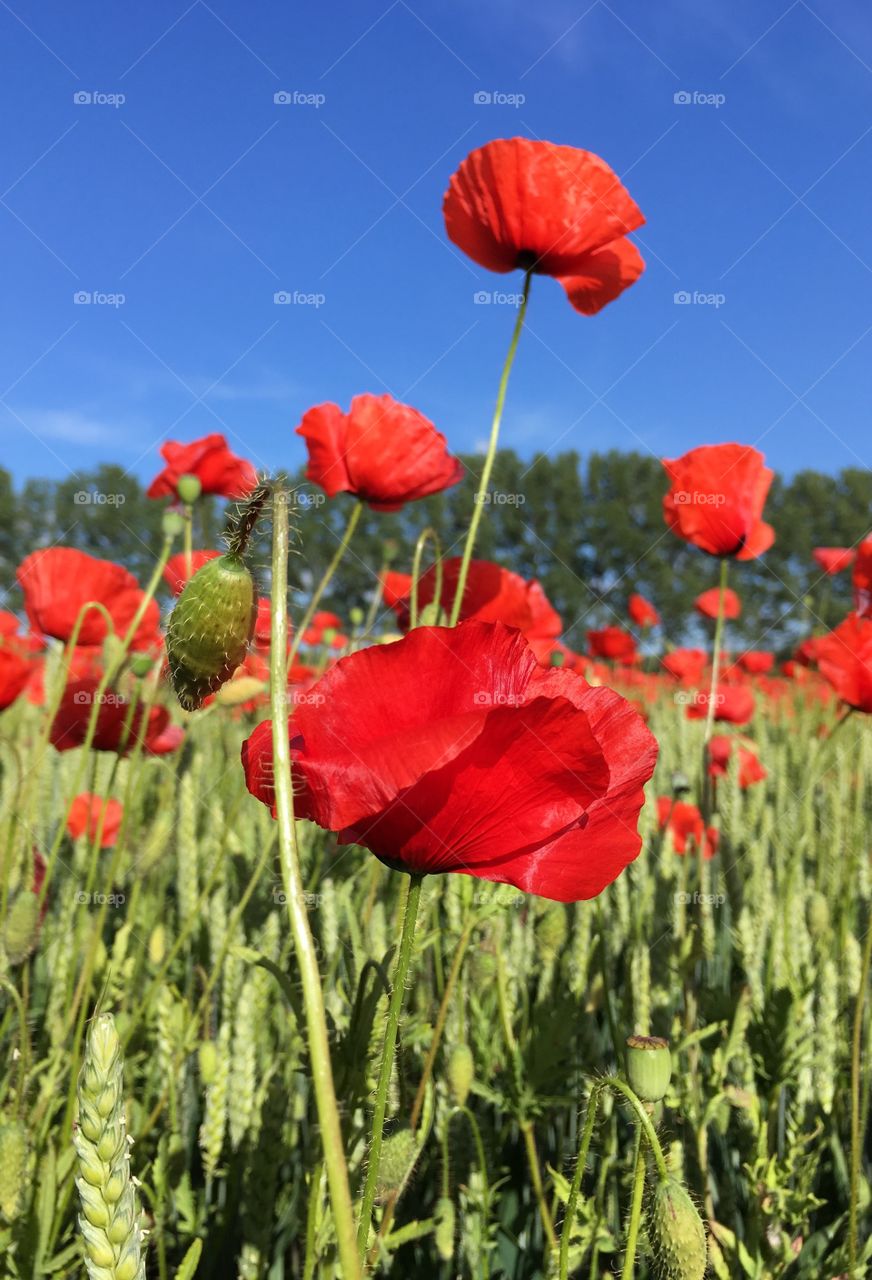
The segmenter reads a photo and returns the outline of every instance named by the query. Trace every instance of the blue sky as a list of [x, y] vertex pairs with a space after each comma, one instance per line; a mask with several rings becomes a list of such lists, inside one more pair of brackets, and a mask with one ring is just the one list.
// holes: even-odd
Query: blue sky
[[429, 415], [459, 451], [484, 439], [512, 317], [508, 304], [474, 302], [478, 291], [515, 292], [518, 278], [489, 275], [447, 244], [439, 208], [447, 180], [467, 151], [493, 137], [522, 134], [592, 149], [614, 166], [648, 218], [637, 239], [649, 267], [640, 282], [596, 318], [578, 317], [553, 281], [537, 278], [509, 397], [502, 441], [522, 452], [632, 448], [670, 457], [699, 443], [733, 439], [757, 444], [780, 471], [868, 465], [872, 276], [869, 205], [872, 158], [872, 26], [860, 0], [738, 0], [731, 2], [608, 0], [475, 0], [231, 4], [228, 0], [156, 0], [148, 6], [1, 0], [2, 231], [5, 250], [0, 353], [0, 462], [17, 476], [62, 476], [105, 460], [119, 461], [146, 480], [158, 469], [158, 444], [219, 430], [261, 467], [297, 465], [304, 455], [293, 429], [309, 405], [387, 389]]

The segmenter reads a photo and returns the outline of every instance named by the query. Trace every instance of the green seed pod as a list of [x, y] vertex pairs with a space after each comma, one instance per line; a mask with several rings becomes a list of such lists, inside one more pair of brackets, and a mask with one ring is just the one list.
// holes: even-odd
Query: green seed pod
[[186, 473], [179, 477], [176, 486], [176, 491], [180, 500], [187, 505], [190, 505], [197, 501], [202, 492], [202, 486], [201, 482], [197, 476], [192, 474]]
[[361, 626], [365, 619], [364, 611], [359, 606], [353, 606], [349, 611], [349, 619], [352, 625], [356, 627]]
[[437, 601], [431, 601], [420, 609], [418, 616], [418, 626], [442, 626], [447, 625], [448, 620], [448, 616], [446, 612]]
[[0, 1217], [9, 1224], [16, 1218], [21, 1208], [22, 1192], [27, 1181], [26, 1172], [28, 1147], [26, 1128], [19, 1122], [12, 1119], [0, 1121]]
[[456, 1046], [449, 1058], [447, 1066], [447, 1078], [450, 1091], [453, 1100], [457, 1106], [461, 1107], [465, 1105], [474, 1077], [474, 1060], [472, 1050], [467, 1044], [463, 1043]]
[[253, 579], [241, 556], [229, 553], [208, 562], [199, 569], [185, 587], [171, 616], [166, 638], [166, 649], [173, 685], [180, 704], [188, 711], [199, 708], [207, 696], [220, 688], [244, 659], [256, 616], [256, 596]]
[[412, 1166], [416, 1156], [416, 1146], [414, 1134], [407, 1128], [401, 1128], [383, 1140], [378, 1171], [377, 1196], [380, 1201], [401, 1188]]
[[647, 1231], [654, 1255], [654, 1271], [659, 1280], [703, 1280], [707, 1263], [707, 1249], [705, 1228], [692, 1199], [682, 1184], [673, 1178], [659, 1181], [650, 1198], [646, 1218]]
[[134, 676], [141, 679], [147, 677], [151, 671], [154, 665], [154, 660], [148, 653], [139, 653], [131, 655], [130, 668]]
[[453, 1200], [448, 1197], [441, 1197], [438, 1201], [434, 1212], [436, 1249], [441, 1260], [448, 1262], [453, 1258], [455, 1241], [455, 1206]]
[[19, 892], [10, 904], [3, 936], [3, 943], [9, 962], [14, 965], [22, 963], [35, 949], [40, 927], [38, 895], [28, 889]]
[[179, 536], [183, 533], [185, 526], [185, 519], [179, 512], [169, 509], [164, 512], [162, 520], [162, 529], [163, 533], [166, 538], [171, 538]]
[[667, 1040], [657, 1037], [634, 1035], [626, 1040], [626, 1052], [627, 1074], [631, 1086], [642, 1102], [655, 1103], [663, 1099], [668, 1089], [671, 1076], [671, 1056]]

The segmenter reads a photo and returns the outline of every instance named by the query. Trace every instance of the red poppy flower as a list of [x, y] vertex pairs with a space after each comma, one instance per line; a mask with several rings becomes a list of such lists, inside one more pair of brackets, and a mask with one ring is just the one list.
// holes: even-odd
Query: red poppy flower
[[834, 631], [818, 640], [818, 666], [821, 673], [841, 699], [851, 707], [872, 714], [872, 620], [852, 612]]
[[[460, 614], [460, 621], [501, 622], [522, 632], [532, 645], [552, 645], [562, 630], [562, 620], [547, 598], [538, 580], [530, 581], [487, 560], [472, 560], [470, 564]], [[388, 570], [383, 576], [384, 600], [397, 614], [401, 627], [408, 627], [412, 576]], [[456, 592], [461, 560], [457, 557], [443, 561], [440, 603], [445, 613], [450, 613]], [[431, 567], [420, 577], [418, 585], [418, 609], [422, 609], [434, 600], [437, 578], [436, 567]]]
[[635, 593], [630, 595], [628, 602], [628, 615], [631, 621], [638, 626], [645, 628], [658, 625], [660, 621], [660, 616], [656, 608], [641, 595]]
[[234, 454], [229, 448], [225, 437], [218, 432], [185, 444], [168, 440], [159, 450], [167, 465], [150, 484], [146, 495], [151, 498], [177, 497], [177, 484], [182, 475], [194, 475], [200, 482], [203, 493], [232, 498], [246, 497], [257, 484], [257, 476], [252, 463]]
[[[709, 763], [709, 775], [715, 778], [725, 776], [728, 770], [730, 757], [733, 749], [734, 739], [726, 735], [717, 735], [712, 737], [708, 745]], [[739, 783], [742, 790], [768, 777], [768, 773], [756, 754], [739, 744]]]
[[307, 479], [321, 487], [330, 498], [343, 491], [349, 492], [378, 511], [398, 511], [405, 503], [443, 491], [463, 479], [464, 467], [447, 450], [445, 438], [419, 411], [386, 395], [377, 396], [366, 394], [354, 397], [347, 415], [334, 403], [324, 403], [306, 411], [296, 432], [306, 439], [308, 454]]
[[[32, 627], [44, 634], [63, 641], [69, 640], [82, 607], [89, 602], [102, 603], [112, 620], [117, 635], [124, 636], [143, 600], [143, 592], [133, 575], [121, 566], [72, 548], [54, 547], [30, 553], [17, 569], [16, 577], [24, 592], [25, 608]], [[152, 599], [148, 604], [131, 646], [135, 650], [149, 649], [159, 642], [159, 608]], [[100, 611], [92, 609], [87, 612], [78, 635], [78, 643], [83, 646], [101, 645], [107, 634], [106, 620]]]
[[679, 648], [666, 653], [661, 659], [662, 666], [676, 679], [687, 685], [691, 685], [699, 683], [708, 662], [708, 656], [706, 652], [700, 649], [689, 649]]
[[700, 810], [694, 804], [675, 800], [671, 797], [659, 797], [657, 801], [659, 826], [661, 830], [668, 828], [671, 836], [674, 850], [679, 855], [702, 852], [702, 856], [707, 860], [712, 858], [717, 848], [719, 833], [715, 827], [705, 828]]
[[556, 277], [565, 289], [572, 305], [583, 314], [593, 315], [635, 281], [645, 268], [640, 254], [624, 236], [644, 223], [643, 215], [608, 164], [591, 152], [527, 138], [497, 139], [470, 153], [452, 177], [442, 205], [448, 237], [478, 264], [501, 274], [518, 269]]
[[15, 702], [27, 686], [33, 672], [33, 664], [8, 644], [0, 644], [0, 710], [4, 710]]
[[[131, 718], [129, 701], [115, 690], [109, 689], [103, 694], [97, 717], [92, 749], [127, 754], [141, 739], [147, 750], [154, 752], [154, 745], [167, 728], [169, 721], [169, 712], [163, 707], [153, 707], [146, 718], [141, 707], [137, 707]], [[82, 746], [85, 742], [92, 709], [100, 681], [94, 676], [70, 680], [65, 689], [55, 718], [51, 727], [50, 740], [57, 750], [62, 751]]]
[[[640, 841], [636, 828], [645, 785], [656, 763], [657, 743], [631, 705], [611, 690], [589, 687], [574, 673], [540, 666], [519, 632], [501, 625], [467, 621], [456, 628], [420, 627], [392, 645], [369, 647], [340, 660], [311, 690], [321, 702], [297, 706], [290, 732], [297, 813], [338, 834], [341, 842], [362, 844], [388, 865], [417, 873], [456, 871], [567, 902], [596, 896], [639, 853]], [[271, 725], [266, 721], [243, 745], [243, 760], [248, 788], [269, 807], [274, 805]]]
[[852, 582], [856, 612], [862, 617], [872, 617], [872, 535], [863, 540], [857, 548], [856, 560], [852, 577]]
[[183, 551], [170, 557], [163, 571], [163, 577], [174, 596], [178, 596], [191, 577], [206, 563], [220, 556], [222, 552], [215, 550], [193, 550], [191, 557], [191, 571], [189, 575], [188, 570], [187, 555]]
[[774, 668], [775, 657], [773, 653], [765, 651], [747, 651], [738, 658], [738, 663], [746, 673], [754, 675], [761, 674], [766, 674]]
[[819, 644], [821, 637], [809, 636], [797, 645], [794, 654], [794, 659], [803, 666], [808, 667], [816, 665], [818, 661], [818, 654]]
[[17, 616], [9, 611], [0, 610], [0, 636], [14, 636], [18, 633], [20, 624]]
[[632, 665], [639, 657], [634, 637], [622, 628], [617, 626], [611, 626], [600, 630], [592, 630], [587, 633], [588, 651], [592, 657], [618, 662], [625, 665]]
[[849, 567], [854, 561], [856, 553], [853, 548], [835, 547], [819, 547], [812, 550], [812, 557], [826, 575], [831, 576], [839, 574]]
[[672, 486], [663, 500], [664, 518], [669, 528], [676, 534], [709, 554], [747, 560], [757, 558], [773, 544], [774, 530], [760, 519], [773, 474], [764, 464], [763, 454], [751, 447], [730, 443], [697, 447], [676, 460], [664, 460], [663, 465]]
[[[715, 587], [700, 594], [695, 600], [694, 605], [697, 611], [704, 616], [713, 619], [717, 618], [721, 596], [720, 587]], [[739, 617], [741, 613], [741, 602], [736, 592], [729, 588], [725, 588], [723, 595], [723, 616], [727, 619], [734, 619]]]
[[[749, 687], [740, 685], [719, 685], [714, 700], [714, 720], [738, 724], [745, 724], [753, 717], [755, 705], [754, 693]], [[686, 716], [691, 719], [706, 718], [710, 697], [709, 692], [700, 692], [687, 707]]]
[[100, 847], [107, 848], [115, 845], [120, 830], [123, 814], [122, 804], [114, 798], [105, 799], [89, 793], [84, 793], [74, 797], [67, 820], [67, 829], [74, 840], [87, 834], [88, 843], [93, 843], [102, 827]]

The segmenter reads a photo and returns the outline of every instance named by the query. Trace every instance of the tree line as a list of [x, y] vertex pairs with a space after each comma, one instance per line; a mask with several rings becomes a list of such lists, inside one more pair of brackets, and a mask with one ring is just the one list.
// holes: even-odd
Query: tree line
[[[716, 581], [715, 561], [683, 543], [666, 529], [660, 508], [666, 479], [656, 458], [632, 452], [537, 454], [530, 460], [504, 449], [497, 457], [475, 553], [529, 578], [538, 578], [565, 622], [567, 644], [582, 650], [587, 629], [625, 621], [627, 595], [639, 591], [661, 611], [665, 635], [675, 643], [703, 641], [704, 624], [693, 616], [693, 600]], [[851, 546], [869, 532], [872, 507], [872, 472], [854, 467], [832, 475], [806, 470], [787, 481], [776, 475], [764, 513], [777, 532], [775, 545], [759, 560], [731, 566], [731, 584], [742, 598], [743, 616], [731, 626], [732, 643], [786, 651], [814, 626], [835, 626], [851, 606], [850, 574], [826, 581], [811, 556], [814, 546]], [[9, 473], [0, 468], [0, 584], [6, 609], [21, 607], [14, 569], [31, 549], [57, 543], [124, 563], [142, 582], [148, 577], [161, 544], [162, 502], [149, 501], [139, 481], [117, 465], [107, 464], [61, 481], [29, 479], [17, 490]], [[416, 540], [426, 527], [436, 531], [445, 555], [459, 555], [473, 504], [482, 457], [469, 455], [465, 481], [449, 491], [389, 514], [365, 511], [350, 549], [323, 602], [345, 617], [352, 606], [367, 607], [382, 565], [409, 571]], [[330, 562], [353, 504], [348, 497], [328, 501], [299, 475], [293, 476], [296, 549], [292, 570], [299, 593], [308, 592]], [[219, 547], [223, 516], [219, 502], [209, 498], [198, 503], [194, 535], [196, 547]], [[262, 535], [254, 548], [255, 569], [267, 578], [270, 551]]]

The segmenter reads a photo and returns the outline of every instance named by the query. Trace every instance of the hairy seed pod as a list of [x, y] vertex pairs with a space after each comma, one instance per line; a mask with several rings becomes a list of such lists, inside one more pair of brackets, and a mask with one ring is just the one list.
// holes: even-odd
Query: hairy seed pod
[[241, 555], [229, 553], [209, 561], [198, 570], [186, 585], [171, 616], [166, 637], [166, 651], [174, 689], [182, 707], [187, 710], [198, 709], [208, 695], [225, 683], [244, 659], [256, 618], [256, 595], [253, 579]]
[[38, 894], [26, 889], [16, 894], [9, 907], [3, 938], [3, 945], [9, 962], [14, 965], [22, 963], [34, 950], [37, 942], [40, 926]]
[[672, 1177], [658, 1182], [650, 1198], [646, 1220], [648, 1234], [654, 1255], [654, 1271], [660, 1280], [703, 1280], [707, 1263], [707, 1250], [705, 1228], [692, 1199], [682, 1184]]
[[456, 1046], [448, 1059], [446, 1074], [452, 1099], [457, 1106], [462, 1107], [466, 1103], [474, 1077], [474, 1060], [472, 1051], [468, 1044], [462, 1043]]
[[392, 1193], [399, 1190], [402, 1186], [416, 1157], [416, 1145], [414, 1133], [408, 1128], [400, 1128], [383, 1140], [378, 1171], [377, 1194], [379, 1200], [383, 1201]]
[[27, 1160], [28, 1150], [27, 1131], [22, 1123], [11, 1118], [0, 1120], [0, 1218], [10, 1224], [18, 1215], [23, 1198], [22, 1194], [27, 1180]]

